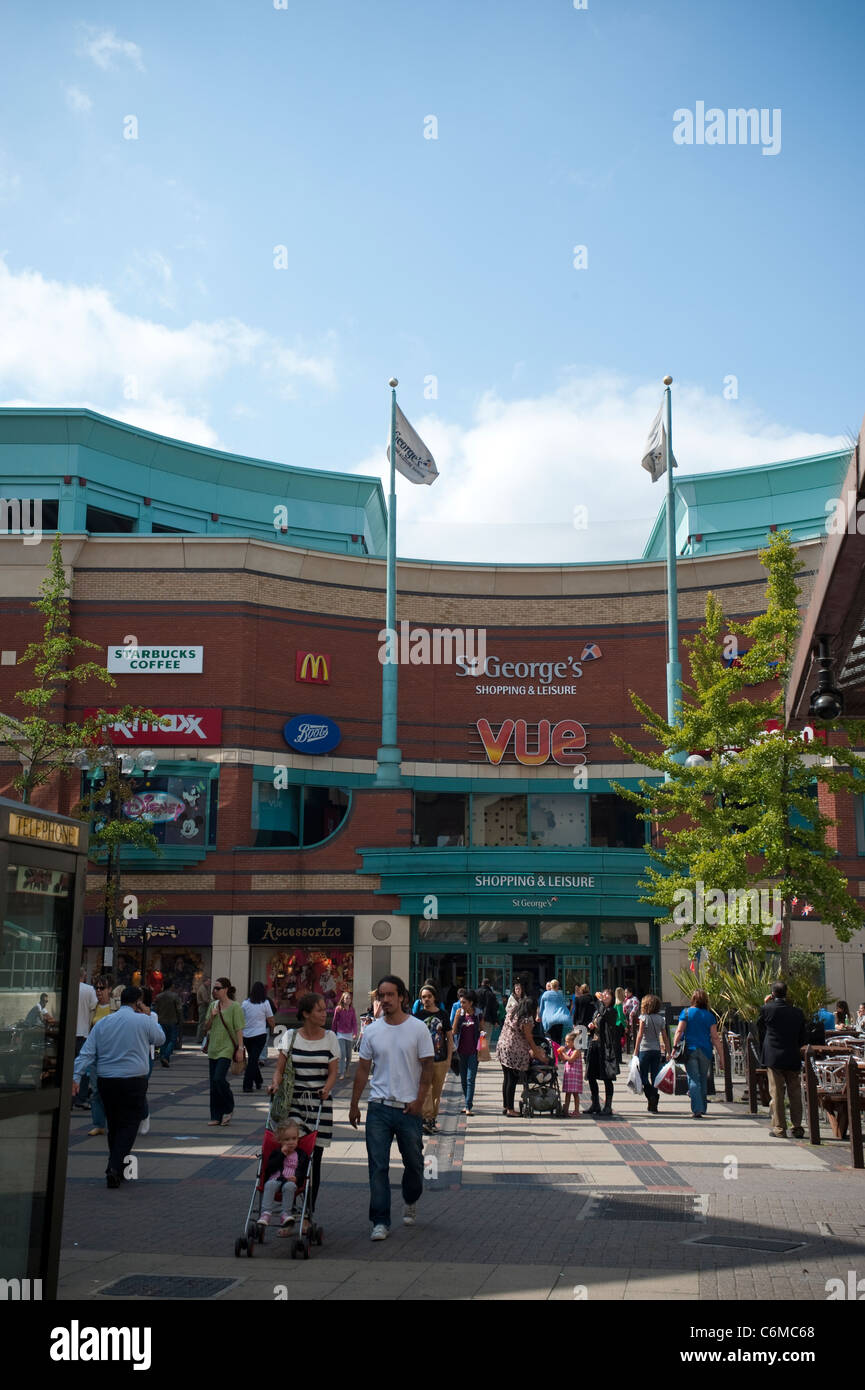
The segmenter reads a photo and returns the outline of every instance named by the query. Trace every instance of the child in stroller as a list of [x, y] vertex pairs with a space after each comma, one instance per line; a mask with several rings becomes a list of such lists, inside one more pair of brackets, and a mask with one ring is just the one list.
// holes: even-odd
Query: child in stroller
[[553, 1056], [553, 1045], [546, 1036], [539, 1040], [535, 1037], [536, 1044], [546, 1053], [547, 1061], [543, 1063], [532, 1058], [529, 1068], [523, 1075], [524, 1084], [522, 1098], [519, 1105], [520, 1114], [529, 1117], [535, 1114], [546, 1113], [557, 1117], [562, 1115], [562, 1104], [556, 1063]]
[[[295, 1120], [288, 1120], [278, 1125], [275, 1136], [275, 1143], [264, 1164], [261, 1210], [257, 1222], [258, 1228], [266, 1228], [270, 1222], [274, 1202], [283, 1200], [283, 1190], [286, 1184], [294, 1183], [294, 1196], [301, 1190], [309, 1168], [309, 1154], [299, 1147], [301, 1133]], [[286, 1235], [292, 1232], [295, 1222], [294, 1212], [284, 1203], [280, 1234]], [[259, 1238], [263, 1237], [263, 1230], [259, 1230]]]

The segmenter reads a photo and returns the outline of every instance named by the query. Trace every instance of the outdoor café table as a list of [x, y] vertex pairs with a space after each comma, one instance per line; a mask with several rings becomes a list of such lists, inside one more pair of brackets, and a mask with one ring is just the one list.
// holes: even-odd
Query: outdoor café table
[[[827, 1093], [818, 1081], [818, 1099], [827, 1117], [834, 1136], [842, 1141], [847, 1138], [849, 1123], [849, 1109], [847, 1095], [841, 1093], [840, 1086], [838, 1094]], [[846, 1066], [852, 1051], [845, 1047], [834, 1047], [827, 1045], [814, 1045], [810, 1049], [811, 1056], [819, 1061], [830, 1059]], [[865, 1078], [865, 1063], [860, 1056], [856, 1058], [861, 1080]]]

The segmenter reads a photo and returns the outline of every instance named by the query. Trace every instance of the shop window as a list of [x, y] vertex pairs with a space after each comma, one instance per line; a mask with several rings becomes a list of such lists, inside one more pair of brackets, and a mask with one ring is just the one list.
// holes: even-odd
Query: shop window
[[303, 790], [302, 842], [304, 846], [312, 846], [320, 843], [334, 833], [346, 816], [349, 804], [349, 793], [339, 788], [305, 786]]
[[530, 842], [533, 847], [585, 847], [587, 840], [587, 797], [577, 794], [564, 795], [530, 795]]
[[528, 944], [528, 922], [523, 920], [501, 919], [481, 919], [478, 923], [478, 938], [479, 944], [484, 945], [493, 942], [509, 942], [519, 944]]
[[466, 944], [468, 939], [467, 922], [463, 919], [435, 919], [429, 920], [422, 918], [418, 920], [417, 936], [419, 941], [443, 941], [458, 944]]
[[159, 523], [152, 523], [152, 534], [188, 534], [183, 529]]
[[607, 919], [600, 922], [600, 939], [602, 943], [637, 944], [644, 946], [651, 946], [651, 924], [647, 921], [643, 921]]
[[117, 514], [94, 506], [88, 506], [86, 512], [86, 528], [88, 532], [99, 533], [129, 533], [135, 531], [135, 518], [121, 514]]
[[643, 849], [645, 842], [645, 823], [638, 818], [639, 808], [615, 794], [599, 793], [590, 796], [591, 845], [595, 847]]
[[255, 848], [315, 846], [330, 837], [345, 819], [350, 803], [350, 795], [345, 789], [322, 786], [291, 786], [277, 789], [271, 780], [255, 779], [253, 783], [252, 812], [252, 827], [255, 832]]
[[466, 794], [454, 793], [416, 792], [414, 798], [414, 819], [413, 844], [417, 846], [463, 846], [467, 842], [468, 798]]
[[800, 794], [812, 801], [813, 805], [813, 815], [807, 817], [794, 808], [789, 811], [789, 823], [791, 827], [813, 829], [813, 818], [818, 812], [817, 800], [818, 792], [818, 786], [815, 778]]
[[475, 847], [522, 846], [527, 845], [527, 797], [523, 795], [500, 796], [492, 795], [473, 795], [472, 800], [472, 842]]
[[587, 921], [582, 921], [560, 920], [562, 921], [541, 921], [539, 925], [540, 939], [542, 943], [555, 942], [574, 944], [589, 944], [589, 925]]
[[205, 848], [209, 842], [209, 810], [214, 792], [209, 785], [209, 772], [199, 775], [194, 773], [174, 774], [161, 773], [158, 768], [155, 773], [146, 777], [136, 777], [130, 781], [131, 791], [121, 808], [122, 819], [145, 821], [160, 846], [185, 846]]

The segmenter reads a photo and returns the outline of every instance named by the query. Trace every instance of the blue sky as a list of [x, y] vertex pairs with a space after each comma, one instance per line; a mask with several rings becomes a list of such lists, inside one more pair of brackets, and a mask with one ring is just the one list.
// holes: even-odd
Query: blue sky
[[[400, 552], [443, 558], [568, 561], [638, 555], [662, 497], [638, 464], [666, 370], [676, 378], [674, 438], [682, 472], [755, 464], [825, 450], [861, 423], [865, 400], [855, 329], [862, 323], [862, 4], [844, 0], [823, 8], [798, 0], [732, 0], [724, 5], [640, 0], [538, 0], [404, 1], [300, 0], [194, 0], [82, 6], [57, 1], [4, 14], [4, 51], [13, 56], [0, 95], [0, 401], [86, 405], [163, 432], [297, 465], [383, 473], [390, 373], [400, 377], [400, 404], [436, 454], [441, 477], [431, 490], [400, 483]], [[673, 111], [708, 107], [781, 110], [781, 152], [766, 156], [759, 145], [676, 145]], [[589, 529], [576, 534], [566, 521], [576, 505], [589, 505]], [[423, 138], [427, 116], [438, 120], [438, 139]], [[573, 268], [576, 245], [586, 246], [587, 268]], [[274, 268], [274, 247], [286, 247], [287, 269]]]

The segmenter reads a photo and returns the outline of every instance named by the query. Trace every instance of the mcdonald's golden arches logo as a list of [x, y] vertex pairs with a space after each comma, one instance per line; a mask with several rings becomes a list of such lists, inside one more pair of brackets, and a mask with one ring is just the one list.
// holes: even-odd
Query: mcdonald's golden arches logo
[[329, 654], [296, 651], [295, 679], [299, 682], [321, 684], [329, 683], [331, 660]]

